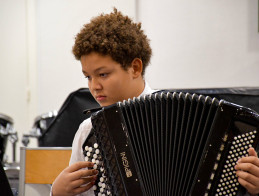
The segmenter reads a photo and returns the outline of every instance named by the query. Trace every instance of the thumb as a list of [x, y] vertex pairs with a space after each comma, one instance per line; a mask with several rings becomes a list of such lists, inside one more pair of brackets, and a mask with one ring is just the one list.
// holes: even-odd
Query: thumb
[[258, 156], [254, 148], [250, 147], [248, 151], [249, 156], [253, 156], [258, 157]]

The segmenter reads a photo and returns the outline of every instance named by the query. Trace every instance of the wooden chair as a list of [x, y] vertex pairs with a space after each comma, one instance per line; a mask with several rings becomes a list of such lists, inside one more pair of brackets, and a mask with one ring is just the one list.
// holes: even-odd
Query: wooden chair
[[62, 170], [68, 166], [71, 153], [71, 147], [47, 147], [31, 148], [21, 147], [20, 152], [20, 164], [19, 187], [19, 195], [21, 196], [25, 195], [25, 184], [52, 184], [55, 179], [59, 174]]

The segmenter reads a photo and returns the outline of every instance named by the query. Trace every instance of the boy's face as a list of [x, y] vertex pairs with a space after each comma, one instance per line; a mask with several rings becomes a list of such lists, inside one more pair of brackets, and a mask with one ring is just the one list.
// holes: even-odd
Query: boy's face
[[103, 56], [94, 52], [87, 55], [82, 56], [81, 59], [82, 71], [84, 75], [88, 78], [88, 86], [92, 95], [101, 106], [107, 106], [115, 103], [119, 101], [127, 100], [129, 98], [137, 97], [143, 91], [143, 87], [140, 92], [138, 85], [136, 87], [136, 78], [134, 77], [133, 68], [129, 67], [127, 71], [122, 68], [120, 64], [115, 61], [109, 56]]

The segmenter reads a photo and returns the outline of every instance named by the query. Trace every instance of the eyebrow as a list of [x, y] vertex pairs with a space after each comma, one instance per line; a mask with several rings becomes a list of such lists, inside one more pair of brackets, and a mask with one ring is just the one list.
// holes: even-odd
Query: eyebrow
[[[101, 67], [100, 67], [95, 70], [94, 69], [94, 73], [96, 73], [100, 71], [102, 69], [107, 68], [103, 66]], [[87, 74], [86, 75], [88, 74], [86, 71], [82, 70], [83, 74]]]

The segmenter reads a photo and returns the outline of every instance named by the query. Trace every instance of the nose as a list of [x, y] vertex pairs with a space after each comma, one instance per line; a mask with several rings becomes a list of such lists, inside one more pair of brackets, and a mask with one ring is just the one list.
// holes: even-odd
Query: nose
[[92, 78], [89, 82], [88, 80], [88, 85], [91, 90], [91, 91], [95, 91], [103, 89], [102, 88], [102, 86], [100, 82], [97, 78]]

